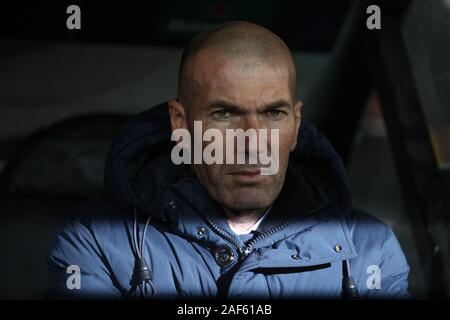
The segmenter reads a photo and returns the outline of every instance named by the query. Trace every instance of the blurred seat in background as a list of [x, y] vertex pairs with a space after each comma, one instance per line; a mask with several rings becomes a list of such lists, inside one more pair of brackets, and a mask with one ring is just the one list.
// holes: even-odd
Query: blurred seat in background
[[47, 272], [46, 257], [56, 233], [64, 217], [68, 215], [78, 203], [86, 199], [103, 193], [103, 182], [104, 164], [109, 146], [115, 135], [129, 119], [128, 115], [113, 114], [107, 113], [76, 116], [59, 122], [28, 137], [7, 162], [0, 175], [0, 250], [2, 254], [0, 268], [0, 299], [32, 299], [44, 297], [47, 284]]

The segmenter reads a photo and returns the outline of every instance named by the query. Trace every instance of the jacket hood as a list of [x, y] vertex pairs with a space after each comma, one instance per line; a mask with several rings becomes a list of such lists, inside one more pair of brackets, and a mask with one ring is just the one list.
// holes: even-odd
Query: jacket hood
[[[167, 103], [163, 103], [152, 108], [135, 115], [119, 133], [112, 143], [106, 160], [104, 180], [105, 188], [113, 195], [123, 208], [129, 208], [136, 207], [142, 211], [150, 211], [153, 202], [157, 199], [163, 190], [190, 175], [190, 168], [186, 165], [174, 165], [170, 160], [170, 152], [174, 144], [170, 139], [171, 135]], [[342, 209], [348, 215], [351, 209], [351, 201], [345, 168], [339, 156], [325, 137], [313, 126], [306, 121], [302, 120], [296, 147], [291, 154], [285, 186], [288, 180], [295, 180], [293, 185], [296, 190], [289, 190], [289, 198], [297, 198], [296, 191], [304, 199], [317, 207], [332, 202]]]

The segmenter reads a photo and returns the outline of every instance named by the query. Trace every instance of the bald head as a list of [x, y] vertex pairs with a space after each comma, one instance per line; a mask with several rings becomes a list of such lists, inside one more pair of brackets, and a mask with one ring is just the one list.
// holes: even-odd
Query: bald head
[[245, 72], [251, 72], [262, 66], [268, 66], [285, 69], [289, 77], [288, 81], [293, 97], [295, 96], [296, 68], [290, 50], [280, 38], [267, 29], [257, 25], [245, 22], [231, 22], [220, 25], [195, 37], [189, 44], [183, 54], [179, 70], [178, 89], [178, 97], [182, 100], [186, 100], [187, 96], [193, 93], [201, 81], [203, 70], [215, 68], [231, 63], [236, 64]]

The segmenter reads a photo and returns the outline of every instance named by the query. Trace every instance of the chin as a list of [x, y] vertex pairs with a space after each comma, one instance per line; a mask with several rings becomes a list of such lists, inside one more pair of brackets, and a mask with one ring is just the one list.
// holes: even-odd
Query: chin
[[242, 191], [240, 187], [236, 192], [232, 192], [231, 196], [227, 197], [226, 201], [224, 201], [224, 205], [234, 211], [245, 211], [261, 209], [268, 207], [275, 200], [273, 196], [259, 190], [258, 191], [254, 190], [249, 191], [247, 190], [243, 190]]

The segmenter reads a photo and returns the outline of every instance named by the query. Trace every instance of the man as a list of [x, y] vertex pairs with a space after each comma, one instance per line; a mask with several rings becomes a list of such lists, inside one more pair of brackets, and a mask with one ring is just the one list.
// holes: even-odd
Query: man
[[[78, 208], [80, 214], [68, 221], [58, 238], [49, 258], [51, 277], [50, 295], [54, 297], [113, 298], [153, 297], [158, 299], [177, 298], [250, 298], [273, 299], [312, 298], [407, 298], [408, 264], [392, 231], [383, 223], [370, 216], [352, 208], [344, 168], [340, 159], [325, 138], [309, 124], [301, 121], [301, 102], [296, 99], [296, 70], [290, 51], [282, 40], [265, 28], [245, 22], [232, 22], [217, 27], [196, 37], [185, 50], [179, 70], [178, 98], [156, 107], [137, 115], [122, 131], [111, 147], [106, 164], [105, 185], [112, 196], [86, 203]], [[227, 130], [270, 130], [278, 133], [278, 140], [267, 139], [264, 144], [273, 154], [278, 153], [278, 169], [274, 174], [262, 175], [262, 163], [201, 163], [175, 165], [171, 156], [171, 134], [184, 129], [195, 135], [195, 121], [200, 121], [203, 131], [214, 129], [225, 136]], [[249, 141], [244, 148], [246, 160], [252, 152]], [[206, 149], [207, 143], [203, 142], [199, 151]], [[185, 152], [196, 151], [186, 147]]]

